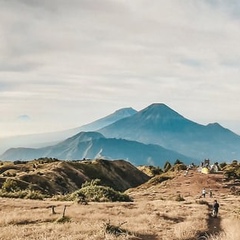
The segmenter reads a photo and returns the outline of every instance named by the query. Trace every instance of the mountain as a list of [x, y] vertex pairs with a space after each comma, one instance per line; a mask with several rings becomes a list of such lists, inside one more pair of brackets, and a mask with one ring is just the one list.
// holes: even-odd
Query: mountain
[[[92, 158], [103, 157], [107, 159], [123, 159], [131, 161], [134, 164], [145, 164], [160, 165], [167, 161], [174, 161], [177, 159], [193, 162], [200, 162], [207, 158], [214, 162], [219, 161], [224, 161], [228, 162], [240, 158], [240, 136], [216, 123], [211, 123], [207, 125], [202, 125], [187, 119], [163, 103], [154, 103], [138, 112], [130, 108], [117, 111], [111, 115], [90, 124], [82, 127], [82, 129], [98, 128], [98, 136], [96, 132], [87, 134], [86, 132], [73, 135], [64, 141], [39, 148], [13, 148], [8, 150], [0, 157], [7, 160], [26, 159], [30, 159], [42, 157], [52, 157], [69, 160], [73, 159]], [[76, 131], [80, 130], [81, 128], [73, 130]]]
[[155, 103], [127, 118], [122, 119], [97, 131], [109, 138], [121, 138], [134, 141], [138, 141], [147, 144], [157, 144], [163, 147], [180, 153], [189, 156], [198, 161], [208, 158], [215, 161], [226, 161], [240, 158], [240, 136], [225, 128], [216, 123], [206, 125], [202, 125], [185, 118], [164, 104], [160, 103]]
[[117, 110], [113, 113], [105, 117], [99, 119], [89, 124], [84, 125], [78, 128], [75, 128], [75, 134], [76, 134], [82, 131], [95, 131], [99, 129], [109, 125], [121, 119], [123, 119], [127, 117], [132, 116], [138, 112], [134, 109], [129, 107], [130, 108], [124, 108]]
[[31, 147], [35, 148], [44, 147], [55, 144], [68, 138], [82, 131], [95, 131], [123, 118], [125, 118], [134, 115], [137, 111], [130, 107], [128, 108], [122, 108], [107, 116], [99, 119], [91, 123], [76, 128], [70, 129], [63, 131], [54, 132], [38, 134], [33, 134], [16, 136], [10, 137], [0, 138], [0, 154], [10, 148], [17, 147]]
[[135, 141], [131, 141], [123, 139], [109, 138], [105, 138], [102, 134], [95, 132], [81, 132], [53, 146], [35, 149], [31, 148], [12, 148], [8, 150], [0, 156], [0, 159], [5, 160], [30, 160], [45, 157], [50, 157], [65, 160], [93, 159], [97, 158], [112, 159], [121, 159], [130, 161], [133, 165], [154, 165], [163, 166], [166, 161], [175, 162], [178, 158], [187, 164], [192, 162], [191, 158], [173, 151], [164, 148], [158, 145], [149, 144], [145, 144]]

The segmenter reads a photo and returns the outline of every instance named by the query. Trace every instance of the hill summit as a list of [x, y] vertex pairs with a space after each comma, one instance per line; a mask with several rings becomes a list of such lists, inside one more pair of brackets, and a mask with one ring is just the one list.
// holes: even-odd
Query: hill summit
[[143, 120], [146, 120], [150, 118], [151, 117], [153, 117], [153, 119], [163, 120], [168, 119], [183, 119], [183, 116], [178, 113], [166, 105], [162, 103], [154, 103], [152, 104], [141, 111], [139, 113], [143, 118]]

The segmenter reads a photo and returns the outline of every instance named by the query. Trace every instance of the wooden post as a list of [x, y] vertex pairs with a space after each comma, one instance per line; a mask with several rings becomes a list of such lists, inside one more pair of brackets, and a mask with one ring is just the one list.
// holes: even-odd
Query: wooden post
[[64, 218], [65, 217], [65, 213], [66, 209], [67, 206], [65, 205], [63, 210], [63, 214], [62, 217]]
[[55, 206], [51, 206], [52, 210], [52, 214], [56, 214], [55, 210]]
[[55, 209], [56, 206], [52, 205], [51, 205], [46, 208], [51, 208], [51, 212], [52, 214], [56, 214]]

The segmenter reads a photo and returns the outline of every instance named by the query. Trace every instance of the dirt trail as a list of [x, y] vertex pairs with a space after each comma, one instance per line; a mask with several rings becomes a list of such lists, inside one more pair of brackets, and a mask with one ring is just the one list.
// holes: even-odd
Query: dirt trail
[[[151, 200], [155, 200], [161, 198], [172, 196], [180, 195], [185, 198], [199, 199], [201, 196], [201, 192], [204, 187], [207, 193], [206, 196], [206, 200], [213, 201], [212, 198], [209, 198], [209, 190], [212, 189], [213, 194], [213, 198], [219, 198], [222, 194], [223, 195], [229, 194], [230, 190], [224, 187], [224, 177], [222, 173], [210, 174], [205, 174], [198, 172], [196, 168], [190, 170], [188, 174], [186, 176], [184, 171], [177, 172], [174, 178], [163, 182], [159, 184], [152, 185], [147, 183], [140, 186], [134, 190], [135, 194], [135, 198], [150, 198]], [[135, 190], [138, 189], [138, 191]]]
[[[138, 187], [138, 191], [135, 188], [133, 196], [136, 200], [141, 201], [141, 199], [148, 199], [149, 201], [153, 201], [161, 199], [173, 199], [173, 197], [179, 195], [183, 197], [186, 201], [191, 202], [197, 202], [201, 201], [205, 203], [208, 207], [209, 213], [206, 217], [208, 224], [208, 230], [201, 235], [205, 235], [211, 236], [220, 234], [223, 231], [222, 220], [230, 217], [233, 213], [234, 205], [239, 207], [240, 203], [240, 198], [233, 195], [229, 186], [231, 186], [230, 182], [226, 182], [226, 180], [222, 172], [220, 172], [213, 174], [204, 174], [197, 171], [197, 169], [191, 169], [186, 176], [185, 171], [181, 171], [176, 174], [176, 177], [157, 184], [151, 184], [147, 183], [142, 185]], [[212, 205], [215, 199], [217, 199], [220, 205], [219, 212], [219, 216], [215, 218], [211, 216]], [[202, 190], [204, 187], [206, 190], [206, 196], [204, 199], [201, 195]], [[211, 198], [209, 194], [211, 188], [213, 195]], [[208, 239], [203, 237], [202, 239]]]
[[222, 231], [221, 222], [221, 217], [215, 217], [209, 216], [208, 223], [209, 230], [208, 231], [209, 234], [214, 235], [220, 233]]
[[[208, 225], [208, 229], [207, 234], [211, 236], [218, 235], [224, 230], [222, 224], [222, 219], [228, 218], [233, 215], [232, 211], [238, 207], [240, 203], [240, 198], [233, 195], [231, 189], [232, 181], [226, 181], [226, 180], [222, 172], [220, 172], [213, 174], [203, 174], [199, 172], [198, 173], [195, 169], [190, 171], [188, 175], [184, 176], [182, 173], [172, 180], [171, 184], [168, 183], [169, 187], [172, 184], [177, 187], [176, 189], [181, 194], [187, 198], [205, 202], [208, 206], [209, 213], [207, 217]], [[211, 213], [214, 199], [217, 199], [220, 205], [218, 217], [212, 217]], [[205, 198], [201, 197], [201, 192], [204, 187], [207, 193]], [[214, 194], [210, 198], [209, 192], [210, 188]], [[175, 184], [179, 182], [179, 186]]]

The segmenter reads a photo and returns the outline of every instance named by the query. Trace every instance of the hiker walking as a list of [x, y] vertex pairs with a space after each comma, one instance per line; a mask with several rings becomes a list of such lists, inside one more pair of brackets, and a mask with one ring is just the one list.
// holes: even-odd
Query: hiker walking
[[202, 193], [202, 197], [204, 197], [204, 199], [206, 195], [206, 191], [205, 188], [203, 188]]
[[219, 204], [216, 199], [215, 201], [214, 199], [213, 210], [213, 217], [217, 217], [219, 208]]
[[212, 198], [213, 197], [213, 193], [211, 188], [209, 191], [209, 197]]

